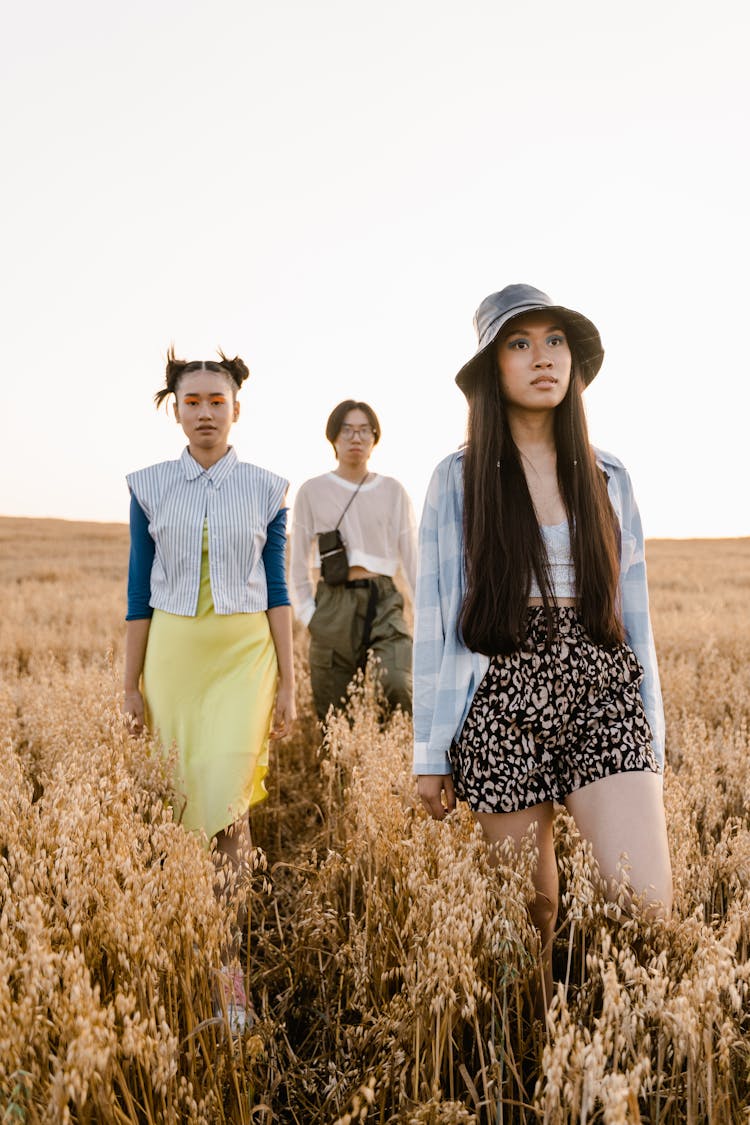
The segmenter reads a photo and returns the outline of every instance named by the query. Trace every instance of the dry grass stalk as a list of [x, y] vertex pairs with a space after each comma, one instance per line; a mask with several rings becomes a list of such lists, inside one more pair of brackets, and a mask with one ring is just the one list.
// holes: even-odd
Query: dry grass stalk
[[[602, 900], [589, 852], [564, 814], [555, 823], [564, 897], [553, 955], [558, 989], [546, 1027], [532, 1018], [529, 992], [540, 950], [528, 918], [534, 841], [490, 870], [482, 841], [464, 809], [437, 826], [416, 807], [409, 769], [410, 725], [400, 714], [384, 723], [373, 678], [360, 683], [346, 716], [332, 719], [323, 741], [309, 706], [303, 635], [297, 644], [304, 718], [291, 744], [277, 750], [266, 804], [253, 815], [254, 869], [238, 880], [226, 873], [223, 903], [216, 902], [212, 859], [172, 818], [167, 771], [147, 741], [129, 739], [116, 713], [126, 541], [124, 528], [0, 520], [0, 541], [15, 543], [0, 565], [4, 612], [0, 627], [0, 906], [0, 1091], [1, 1120], [32, 1122], [397, 1122], [412, 1123], [619, 1122], [735, 1124], [750, 1099], [749, 1033], [750, 825], [748, 542], [651, 545], [652, 599], [668, 716], [670, 766], [665, 788], [676, 888], [674, 919], [649, 927], [629, 914], [626, 893], [613, 908]], [[249, 906], [249, 982], [260, 1020], [243, 1040], [233, 1042], [212, 1014], [212, 979], [235, 915]]]

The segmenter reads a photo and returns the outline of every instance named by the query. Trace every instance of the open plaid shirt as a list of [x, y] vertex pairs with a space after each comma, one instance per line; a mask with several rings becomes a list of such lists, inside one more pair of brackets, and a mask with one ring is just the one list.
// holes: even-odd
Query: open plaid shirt
[[[414, 773], [419, 774], [450, 774], [448, 748], [463, 726], [474, 694], [489, 665], [489, 657], [469, 651], [460, 638], [457, 627], [464, 595], [463, 534], [463, 450], [443, 459], [434, 471], [427, 493], [420, 529], [415, 612], [414, 656]], [[595, 449], [597, 460], [608, 476], [608, 492], [621, 529], [620, 595], [626, 639], [643, 666], [644, 676], [640, 690], [653, 738], [653, 751], [662, 768], [664, 760], [664, 712], [650, 620], [643, 531], [629, 476], [619, 459]]]

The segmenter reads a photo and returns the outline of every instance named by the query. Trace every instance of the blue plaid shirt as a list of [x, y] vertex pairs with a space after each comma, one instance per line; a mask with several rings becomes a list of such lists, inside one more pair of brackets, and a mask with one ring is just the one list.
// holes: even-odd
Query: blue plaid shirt
[[[489, 665], [489, 657], [468, 650], [457, 633], [464, 593], [463, 526], [463, 451], [455, 452], [439, 463], [430, 481], [420, 527], [418, 569], [415, 602], [414, 663], [414, 773], [419, 774], [450, 774], [448, 748], [463, 726], [474, 694]], [[649, 610], [643, 531], [629, 476], [621, 461], [609, 454], [595, 449], [597, 460], [608, 476], [608, 492], [621, 529], [620, 589], [622, 616], [627, 640], [645, 670], [640, 692], [653, 737], [652, 747], [661, 767], [664, 761], [664, 713]]]

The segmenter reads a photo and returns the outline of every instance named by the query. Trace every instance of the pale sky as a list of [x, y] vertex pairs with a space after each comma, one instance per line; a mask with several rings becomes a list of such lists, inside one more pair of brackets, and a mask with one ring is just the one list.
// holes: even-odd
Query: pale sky
[[471, 317], [481, 298], [511, 282], [527, 281], [596, 321], [608, 355], [587, 397], [592, 441], [619, 456], [631, 471], [648, 536], [750, 535], [745, 452], [750, 408], [748, 154], [750, 6], [743, 0], [520, 1], [322, 0], [131, 0], [126, 4], [41, 0], [5, 7], [0, 83], [3, 166], [0, 218], [4, 422], [0, 514], [124, 521], [127, 517], [126, 471], [178, 455], [184, 443], [174, 420], [151, 406], [170, 340], [185, 358], [211, 358], [217, 346], [243, 357], [252, 369], [233, 439], [240, 455], [299, 483], [334, 465], [323, 429], [332, 406], [345, 397], [366, 398], [379, 414], [384, 434], [370, 467], [403, 480], [419, 512], [431, 470], [463, 438], [466, 408], [453, 376], [475, 349]]

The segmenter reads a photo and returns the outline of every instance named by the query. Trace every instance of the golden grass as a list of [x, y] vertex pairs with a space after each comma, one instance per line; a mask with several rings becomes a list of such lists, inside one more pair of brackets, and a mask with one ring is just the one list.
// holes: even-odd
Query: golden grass
[[[438, 826], [416, 809], [409, 768], [410, 726], [400, 715], [383, 727], [374, 686], [366, 682], [352, 700], [349, 718], [333, 721], [321, 748], [304, 675], [304, 637], [298, 639], [302, 718], [293, 740], [276, 751], [266, 804], [253, 813], [254, 869], [240, 886], [228, 878], [222, 904], [216, 903], [211, 857], [171, 819], [167, 772], [147, 740], [130, 740], [117, 716], [128, 531], [120, 526], [0, 519], [0, 747], [0, 1121], [5, 1122], [298, 1122], [511, 1123], [633, 1122], [728, 1125], [746, 1120], [750, 1089], [749, 955], [750, 917], [750, 677], [750, 541], [650, 543], [652, 605], [667, 708], [669, 763], [665, 789], [676, 889], [675, 914], [668, 924], [646, 925], [600, 899], [587, 850], [564, 813], [555, 822], [564, 894], [554, 958], [558, 990], [547, 1029], [530, 1017], [529, 993], [539, 947], [528, 916], [534, 844], [490, 870], [481, 840], [465, 810]], [[251, 1033], [233, 1042], [212, 1010], [212, 979], [234, 915], [247, 902], [249, 982], [259, 1019]]]

